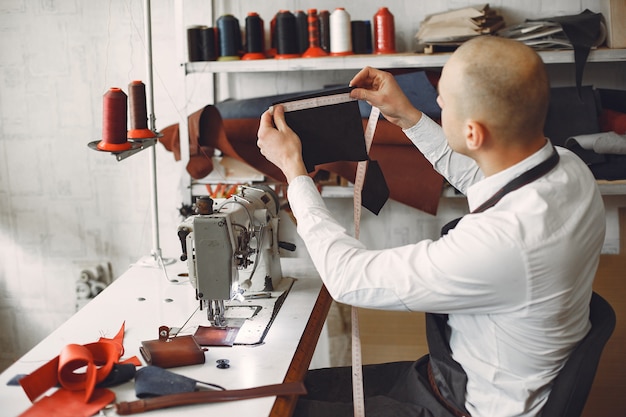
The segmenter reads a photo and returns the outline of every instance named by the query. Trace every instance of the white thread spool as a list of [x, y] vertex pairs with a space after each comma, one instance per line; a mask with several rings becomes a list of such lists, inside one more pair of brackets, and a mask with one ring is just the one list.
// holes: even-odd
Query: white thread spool
[[331, 55], [348, 55], [353, 53], [352, 49], [351, 28], [351, 18], [349, 13], [343, 8], [336, 8], [331, 14], [329, 19], [330, 27], [330, 51]]

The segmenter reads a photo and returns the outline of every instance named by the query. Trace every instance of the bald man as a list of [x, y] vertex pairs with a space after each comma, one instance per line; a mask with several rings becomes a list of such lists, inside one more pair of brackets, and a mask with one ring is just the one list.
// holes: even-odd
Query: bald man
[[[440, 74], [438, 103], [442, 109], [441, 127], [412, 106], [389, 73], [366, 67], [352, 79], [352, 96], [379, 108], [386, 119], [396, 124], [451, 184], [467, 196], [470, 213], [445, 231], [441, 238], [383, 250], [369, 250], [350, 235], [329, 213], [302, 161], [300, 140], [286, 123], [281, 106], [262, 114], [257, 143], [263, 155], [283, 171], [289, 183], [288, 196], [301, 236], [324, 283], [335, 300], [355, 306], [391, 310], [427, 312], [427, 334], [430, 354], [416, 361], [364, 366], [366, 416], [539, 416], [554, 380], [574, 347], [589, 332], [589, 303], [605, 230], [604, 207], [593, 176], [581, 159], [567, 150], [555, 147], [542, 135], [549, 99], [549, 82], [542, 60], [533, 50], [518, 42], [488, 35], [466, 42], [453, 53]], [[310, 393], [298, 402], [296, 416], [352, 416], [350, 371], [347, 367], [310, 371], [306, 382]]]

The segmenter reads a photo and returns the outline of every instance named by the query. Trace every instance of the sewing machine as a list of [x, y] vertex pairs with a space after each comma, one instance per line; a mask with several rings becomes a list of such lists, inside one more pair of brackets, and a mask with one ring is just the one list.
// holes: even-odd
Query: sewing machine
[[275, 193], [268, 186], [241, 186], [236, 194], [221, 202], [214, 201], [208, 197], [200, 197], [196, 202], [196, 214], [185, 219], [178, 227], [178, 234], [182, 248], [181, 260], [187, 261], [190, 281], [196, 290], [196, 297], [200, 303], [200, 308], [207, 308], [207, 317], [213, 326], [222, 327], [226, 325], [224, 300], [251, 298], [258, 296], [263, 296], [278, 286], [282, 277], [280, 262], [279, 246], [293, 251], [293, 245], [278, 241], [279, 201]]

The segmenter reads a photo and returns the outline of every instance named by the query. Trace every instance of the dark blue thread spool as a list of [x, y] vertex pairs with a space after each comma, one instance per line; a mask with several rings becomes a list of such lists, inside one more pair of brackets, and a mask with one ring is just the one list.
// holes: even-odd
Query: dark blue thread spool
[[240, 58], [240, 54], [242, 50], [242, 42], [241, 31], [238, 19], [232, 15], [223, 15], [218, 18], [217, 23], [218, 33], [219, 55], [218, 60], [235, 60]]

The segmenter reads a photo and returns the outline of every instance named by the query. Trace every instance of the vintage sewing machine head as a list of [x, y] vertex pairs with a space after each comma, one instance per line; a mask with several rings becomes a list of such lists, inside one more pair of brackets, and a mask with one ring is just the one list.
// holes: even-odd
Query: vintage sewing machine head
[[275, 193], [267, 186], [241, 186], [236, 194], [223, 201], [214, 201], [208, 197], [199, 198], [195, 205], [197, 213], [184, 220], [178, 227], [178, 234], [182, 247], [181, 260], [187, 260], [190, 280], [196, 291], [196, 298], [200, 301], [201, 307], [207, 309], [207, 316], [213, 325], [224, 326], [225, 300], [272, 291], [279, 283], [282, 277], [279, 252], [278, 231], [278, 222], [279, 200]]

